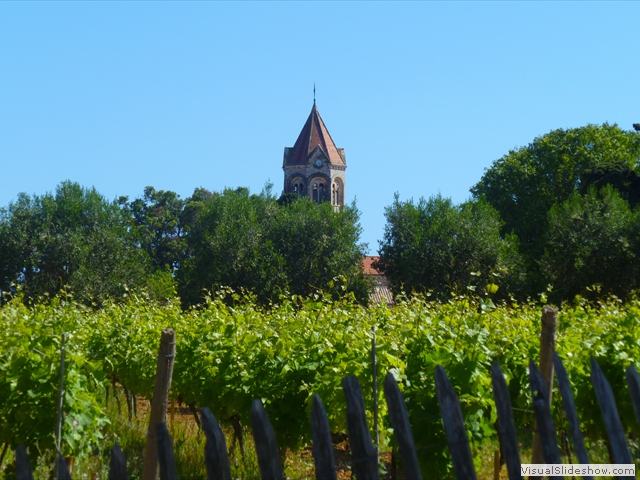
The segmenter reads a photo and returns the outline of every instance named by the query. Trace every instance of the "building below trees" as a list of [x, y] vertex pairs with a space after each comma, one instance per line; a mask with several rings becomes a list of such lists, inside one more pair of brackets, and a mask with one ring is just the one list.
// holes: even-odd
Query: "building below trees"
[[366, 278], [372, 279], [373, 288], [369, 296], [369, 303], [385, 303], [390, 306], [394, 305], [393, 295], [390, 284], [388, 280], [379, 269], [375, 267], [380, 258], [379, 256], [364, 256], [362, 262], [363, 272]]

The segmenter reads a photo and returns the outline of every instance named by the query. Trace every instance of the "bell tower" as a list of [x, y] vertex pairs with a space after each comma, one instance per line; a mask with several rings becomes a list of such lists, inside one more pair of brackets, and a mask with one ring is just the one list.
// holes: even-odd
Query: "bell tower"
[[301, 196], [305, 196], [316, 202], [328, 202], [337, 207], [345, 206], [345, 172], [347, 167], [344, 149], [336, 147], [319, 113], [314, 100], [312, 110], [293, 147], [285, 147], [283, 163], [284, 177], [284, 188], [283, 193], [291, 193]]

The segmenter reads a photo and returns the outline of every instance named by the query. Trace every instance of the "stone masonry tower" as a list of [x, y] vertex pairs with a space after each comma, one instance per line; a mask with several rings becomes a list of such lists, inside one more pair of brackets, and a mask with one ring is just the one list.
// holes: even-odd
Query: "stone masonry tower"
[[345, 183], [346, 158], [344, 149], [336, 147], [319, 113], [314, 101], [311, 112], [293, 147], [285, 147], [283, 163], [284, 177], [284, 193], [292, 193], [301, 196], [306, 196], [316, 202], [326, 201], [337, 207], [344, 206], [345, 198]]

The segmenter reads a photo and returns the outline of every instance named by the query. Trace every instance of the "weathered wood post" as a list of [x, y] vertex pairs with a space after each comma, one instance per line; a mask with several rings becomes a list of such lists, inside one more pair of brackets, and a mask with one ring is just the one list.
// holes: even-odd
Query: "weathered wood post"
[[[555, 344], [557, 325], [557, 316], [558, 310], [550, 306], [544, 306], [542, 310], [542, 325], [540, 341], [540, 362], [539, 367], [548, 395], [548, 406], [551, 407], [554, 374], [553, 353], [555, 350]], [[541, 439], [536, 424], [536, 428], [534, 434], [534, 439], [531, 463], [545, 463], [543, 453]]]
[[65, 334], [62, 334], [60, 348], [60, 368], [58, 396], [58, 412], [56, 428], [56, 447], [60, 453], [62, 449], [62, 428], [63, 414], [64, 392], [64, 379], [65, 357], [65, 342], [66, 338]]
[[31, 468], [30, 461], [26, 449], [21, 443], [17, 448], [15, 453], [16, 457], [15, 459], [16, 465], [16, 480], [34, 480]]
[[342, 379], [342, 384], [346, 402], [347, 410], [347, 427], [352, 454], [352, 472], [357, 480], [378, 480], [379, 476], [377, 458], [377, 454], [372, 442], [369, 428], [366, 419], [366, 414], [362, 392], [359, 382], [355, 376], [349, 376]]
[[374, 428], [375, 438], [376, 460], [379, 464], [379, 421], [378, 396], [377, 373], [377, 363], [376, 340], [376, 325], [374, 324], [372, 328], [372, 377], [373, 399], [373, 406]]
[[457, 479], [476, 480], [477, 478], [472, 458], [471, 452], [458, 397], [442, 366], [438, 365], [435, 370], [436, 386], [436, 393], [449, 449], [452, 459], [455, 474]]
[[260, 400], [257, 399], [252, 402], [252, 427], [257, 457], [262, 478], [266, 480], [281, 480], [284, 478], [282, 465], [276, 438], [274, 430], [269, 420], [266, 412]]
[[[390, 371], [385, 378], [384, 389], [388, 407], [388, 410], [402, 462], [404, 468], [405, 478], [416, 480], [422, 480], [419, 464], [416, 452], [415, 444], [408, 417], [407, 407], [403, 396], [392, 373]], [[392, 465], [395, 459], [392, 455]]]
[[156, 374], [154, 384], [154, 388], [150, 414], [142, 477], [143, 480], [157, 480], [159, 471], [156, 428], [157, 423], [166, 423], [168, 400], [171, 383], [176, 348], [175, 333], [171, 328], [162, 331], [161, 339], [158, 357]]
[[311, 423], [313, 446], [313, 456], [315, 464], [316, 480], [337, 480], [337, 476], [329, 421], [319, 395], [314, 394], [312, 401]]
[[110, 466], [109, 471], [108, 480], [128, 480], [128, 476], [126, 466], [126, 460], [122, 451], [118, 443], [115, 443], [111, 450], [110, 462]]

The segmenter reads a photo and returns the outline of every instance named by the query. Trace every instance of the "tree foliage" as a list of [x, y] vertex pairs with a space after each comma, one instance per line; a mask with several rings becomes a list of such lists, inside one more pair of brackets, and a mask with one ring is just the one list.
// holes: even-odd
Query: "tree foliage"
[[495, 293], [499, 291], [501, 296], [520, 289], [524, 279], [516, 238], [512, 235], [503, 240], [500, 236], [501, 221], [496, 211], [484, 201], [468, 202], [456, 207], [449, 199], [443, 198], [439, 195], [426, 200], [422, 198], [415, 205], [413, 201], [401, 202], [397, 193], [393, 204], [385, 209], [386, 221], [384, 240], [380, 242], [380, 259], [377, 265], [386, 275], [395, 291], [422, 292], [432, 291], [438, 298], [445, 299], [453, 292], [465, 292], [467, 287], [480, 293]]
[[116, 202], [109, 202], [94, 189], [86, 189], [74, 182], [62, 182], [53, 194], [28, 196], [23, 194], [0, 213], [0, 290], [8, 292], [20, 286], [27, 300], [44, 295], [54, 296], [63, 288], [72, 292], [80, 302], [100, 304], [105, 298], [122, 298], [128, 289], [144, 289], [153, 298], [161, 300], [175, 295], [176, 286], [186, 306], [203, 302], [205, 293], [224, 286], [253, 293], [263, 302], [275, 300], [283, 293], [307, 295], [319, 290], [339, 296], [351, 291], [362, 301], [367, 301], [369, 288], [361, 270], [361, 259], [365, 247], [359, 244], [359, 214], [354, 205], [335, 211], [331, 205], [314, 203], [306, 200], [278, 203], [268, 188], [258, 195], [253, 195], [245, 188], [212, 193], [202, 188], [196, 189], [191, 197], [182, 200], [175, 192], [146, 188], [142, 197], [131, 201], [123, 196]]
[[[612, 186], [607, 185], [598, 192], [593, 185], [584, 196], [575, 192], [562, 204], [553, 206], [549, 214], [549, 227], [545, 240], [545, 252], [541, 260], [541, 267], [546, 276], [554, 285], [559, 299], [571, 298], [578, 294], [591, 295], [595, 293], [614, 294], [623, 297], [640, 286], [640, 256], [638, 230], [638, 212], [633, 212], [628, 204]], [[590, 288], [595, 286], [599, 290], [595, 292]]]
[[128, 288], [135, 288], [143, 284], [148, 271], [148, 258], [138, 248], [128, 229], [128, 220], [116, 203], [108, 201], [94, 189], [86, 189], [75, 183], [67, 181], [58, 186], [54, 195], [49, 193], [41, 196], [20, 194], [17, 201], [0, 211], [0, 270], [2, 274], [0, 290], [9, 291], [20, 285], [25, 296], [32, 299], [42, 295], [55, 296], [61, 289], [69, 287], [80, 301], [87, 303], [98, 302], [108, 297], [122, 296]]
[[554, 206], [560, 205], [576, 192], [586, 193], [591, 185], [599, 188], [609, 184], [617, 189], [621, 197], [635, 205], [640, 199], [639, 161], [640, 157], [640, 133], [621, 130], [617, 125], [593, 125], [567, 130], [559, 129], [537, 138], [529, 145], [512, 151], [494, 163], [470, 191], [477, 198], [484, 198], [498, 211], [503, 221], [502, 234], [514, 233], [518, 236], [531, 281], [529, 293], [534, 294], [544, 289], [550, 277], [541, 270], [540, 262], [545, 250], [545, 244], [550, 224], [549, 213]]
[[221, 286], [251, 290], [262, 301], [275, 300], [284, 292], [307, 295], [319, 290], [340, 294], [339, 285], [348, 291], [353, 291], [361, 300], [366, 300], [368, 289], [360, 268], [364, 248], [358, 242], [360, 233], [358, 210], [353, 206], [336, 212], [328, 203], [318, 204], [305, 199], [279, 204], [267, 189], [258, 195], [253, 195], [243, 188], [234, 190], [228, 189], [200, 202], [199, 211], [186, 239], [189, 255], [178, 274], [181, 298], [187, 305], [201, 302], [205, 293]]
[[134, 231], [141, 246], [152, 260], [154, 266], [161, 269], [167, 267], [172, 270], [178, 267], [184, 253], [184, 215], [185, 201], [181, 199], [177, 193], [170, 191], [156, 190], [149, 185], [144, 191], [143, 197], [130, 202], [127, 197], [121, 197], [118, 202], [132, 219], [135, 227]]

